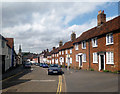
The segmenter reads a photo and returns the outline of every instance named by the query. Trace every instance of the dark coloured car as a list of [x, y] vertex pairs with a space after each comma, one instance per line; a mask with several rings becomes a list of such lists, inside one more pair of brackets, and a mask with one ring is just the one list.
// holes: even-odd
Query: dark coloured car
[[43, 63], [40, 63], [40, 67], [43, 67]]
[[45, 62], [42, 67], [44, 68], [48, 68], [49, 67], [47, 63], [46, 65]]
[[39, 66], [40, 64], [41, 63], [36, 63], [36, 66]]
[[57, 64], [51, 64], [49, 68], [48, 69], [48, 75], [53, 74], [62, 74], [63, 72], [61, 67]]
[[26, 68], [31, 68], [31, 64], [29, 63], [27, 63], [23, 66]]

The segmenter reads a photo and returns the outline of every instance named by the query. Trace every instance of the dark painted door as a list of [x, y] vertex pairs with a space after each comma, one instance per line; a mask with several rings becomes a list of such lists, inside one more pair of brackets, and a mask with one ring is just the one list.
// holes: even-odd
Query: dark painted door
[[101, 55], [101, 70], [105, 69], [104, 68], [104, 55]]
[[82, 55], [80, 55], [80, 66], [82, 66]]
[[2, 73], [6, 72], [5, 71], [5, 55], [2, 55]]

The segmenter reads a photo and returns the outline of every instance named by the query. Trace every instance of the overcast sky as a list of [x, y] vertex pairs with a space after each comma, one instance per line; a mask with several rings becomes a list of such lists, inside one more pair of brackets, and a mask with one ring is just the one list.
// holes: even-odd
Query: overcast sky
[[73, 30], [77, 34], [77, 38], [83, 32], [97, 25], [97, 15], [99, 10], [104, 10], [105, 13], [107, 17], [107, 21], [117, 16], [118, 14], [118, 3], [116, 2], [70, 2], [43, 2], [15, 2], [3, 2], [2, 5], [2, 35], [5, 37], [10, 37], [14, 38], [16, 52], [18, 52], [18, 45], [20, 44], [22, 45], [22, 49], [23, 51], [27, 51], [39, 53], [43, 50], [49, 48], [47, 49], [52, 49], [53, 46], [58, 46], [58, 43], [61, 39], [64, 43], [70, 40], [70, 36]]

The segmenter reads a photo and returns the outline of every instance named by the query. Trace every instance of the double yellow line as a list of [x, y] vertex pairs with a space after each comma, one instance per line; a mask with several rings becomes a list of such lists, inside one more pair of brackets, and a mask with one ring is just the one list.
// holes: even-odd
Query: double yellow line
[[60, 94], [62, 89], [62, 77], [63, 76], [59, 75], [59, 81], [57, 90], [56, 94]]

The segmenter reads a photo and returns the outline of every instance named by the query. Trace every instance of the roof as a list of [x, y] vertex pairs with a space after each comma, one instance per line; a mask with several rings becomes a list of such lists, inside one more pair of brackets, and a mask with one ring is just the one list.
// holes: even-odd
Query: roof
[[8, 41], [3, 37], [0, 33], [0, 38], [6, 41]]
[[73, 47], [73, 41], [69, 41], [67, 42], [62, 46], [58, 49], [61, 50], [67, 49]]
[[14, 39], [12, 38], [7, 38], [5, 39], [8, 40], [7, 44], [11, 47], [9, 48], [13, 48], [14, 44]]
[[97, 26], [87, 31], [82, 33], [75, 41], [74, 43], [77, 43], [82, 41], [87, 40], [91, 38], [95, 37], [108, 33], [112, 32], [116, 30], [120, 29], [120, 16], [117, 17], [99, 26]]

